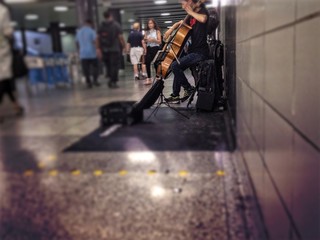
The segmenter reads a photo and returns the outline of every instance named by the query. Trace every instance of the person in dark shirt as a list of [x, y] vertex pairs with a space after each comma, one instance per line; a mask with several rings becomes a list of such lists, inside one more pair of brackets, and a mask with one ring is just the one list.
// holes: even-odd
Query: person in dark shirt
[[[173, 93], [167, 98], [165, 98], [166, 101], [172, 103], [179, 103], [188, 99], [191, 94], [195, 91], [195, 87], [191, 86], [186, 77], [184, 71], [199, 62], [207, 59], [209, 50], [207, 42], [207, 27], [206, 23], [209, 15], [207, 9], [203, 3], [196, 7], [197, 0], [186, 0], [181, 2], [182, 7], [187, 13], [190, 17], [186, 23], [187, 24], [192, 27], [190, 38], [191, 38], [191, 43], [188, 47], [188, 52], [183, 56], [179, 60], [180, 64], [176, 61], [173, 62], [171, 68], [174, 75], [173, 88]], [[171, 35], [173, 31], [181, 25], [183, 21], [179, 21], [172, 26], [164, 35], [165, 41]], [[182, 98], [180, 98], [181, 85], [184, 89], [184, 94]]]
[[141, 61], [141, 57], [146, 54], [146, 46], [143, 35], [140, 31], [140, 24], [136, 21], [133, 25], [133, 31], [129, 34], [127, 42], [127, 51], [130, 55], [130, 60], [133, 66], [134, 76], [135, 80], [139, 80], [139, 76], [138, 65], [140, 63], [142, 63], [142, 74], [145, 79], [147, 75], [146, 73], [146, 69], [145, 64]]
[[[111, 88], [116, 88], [120, 87], [117, 84], [119, 76], [121, 50], [125, 48], [125, 41], [123, 36], [123, 32], [119, 23], [114, 20], [111, 12], [112, 11], [108, 10], [104, 12], [104, 17], [105, 21], [101, 25], [98, 32], [99, 37], [98, 38], [98, 54], [99, 58], [103, 58], [106, 65], [107, 71], [110, 78], [108, 85]], [[104, 36], [111, 36], [106, 43]]]

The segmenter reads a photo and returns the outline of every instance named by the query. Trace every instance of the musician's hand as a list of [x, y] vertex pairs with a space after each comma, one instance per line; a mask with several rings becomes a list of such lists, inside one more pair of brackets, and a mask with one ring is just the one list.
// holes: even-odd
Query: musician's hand
[[164, 40], [168, 39], [168, 38], [170, 35], [171, 31], [169, 30], [167, 30], [164, 34], [163, 36]]

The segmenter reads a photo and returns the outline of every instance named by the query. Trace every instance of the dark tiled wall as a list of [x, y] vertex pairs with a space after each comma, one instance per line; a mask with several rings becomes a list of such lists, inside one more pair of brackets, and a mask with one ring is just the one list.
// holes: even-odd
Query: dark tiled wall
[[[269, 238], [278, 240], [289, 239], [320, 239], [320, 102], [320, 67], [319, 63], [320, 55], [320, 1], [290, 0], [277, 1], [273, 0], [249, 0], [239, 2], [237, 6], [222, 7], [221, 11], [222, 21], [221, 37], [226, 45], [226, 58], [236, 58], [226, 60], [227, 79], [230, 89], [236, 89], [229, 91], [231, 108], [235, 105], [237, 144], [251, 177], [262, 212], [263, 219], [268, 231]], [[234, 60], [236, 67], [229, 73]]]

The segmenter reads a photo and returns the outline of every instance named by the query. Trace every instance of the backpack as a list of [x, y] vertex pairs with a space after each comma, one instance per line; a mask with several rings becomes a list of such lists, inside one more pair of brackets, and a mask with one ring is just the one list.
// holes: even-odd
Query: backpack
[[216, 30], [219, 25], [220, 21], [219, 20], [218, 12], [217, 14], [216, 10], [213, 10], [209, 11], [209, 16], [207, 22], [207, 34], [210, 35], [214, 35]]
[[109, 23], [103, 22], [99, 30], [99, 35], [100, 45], [103, 51], [105, 51], [112, 47], [115, 41], [116, 37], [115, 31], [114, 30], [112, 21], [111, 23]]

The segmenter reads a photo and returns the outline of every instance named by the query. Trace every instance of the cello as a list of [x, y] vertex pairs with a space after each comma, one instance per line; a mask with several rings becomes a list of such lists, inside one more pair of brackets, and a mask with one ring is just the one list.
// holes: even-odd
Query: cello
[[[162, 49], [163, 50], [159, 50], [154, 62], [158, 63], [156, 75], [158, 79], [166, 79], [170, 75], [171, 71], [171, 65], [176, 59], [179, 63], [178, 57], [179, 58], [188, 39], [189, 38], [192, 27], [186, 23], [189, 19], [190, 15], [187, 15], [183, 21], [173, 34], [171, 34]], [[200, 0], [192, 6], [193, 10], [197, 12], [201, 4], [207, 0]]]

